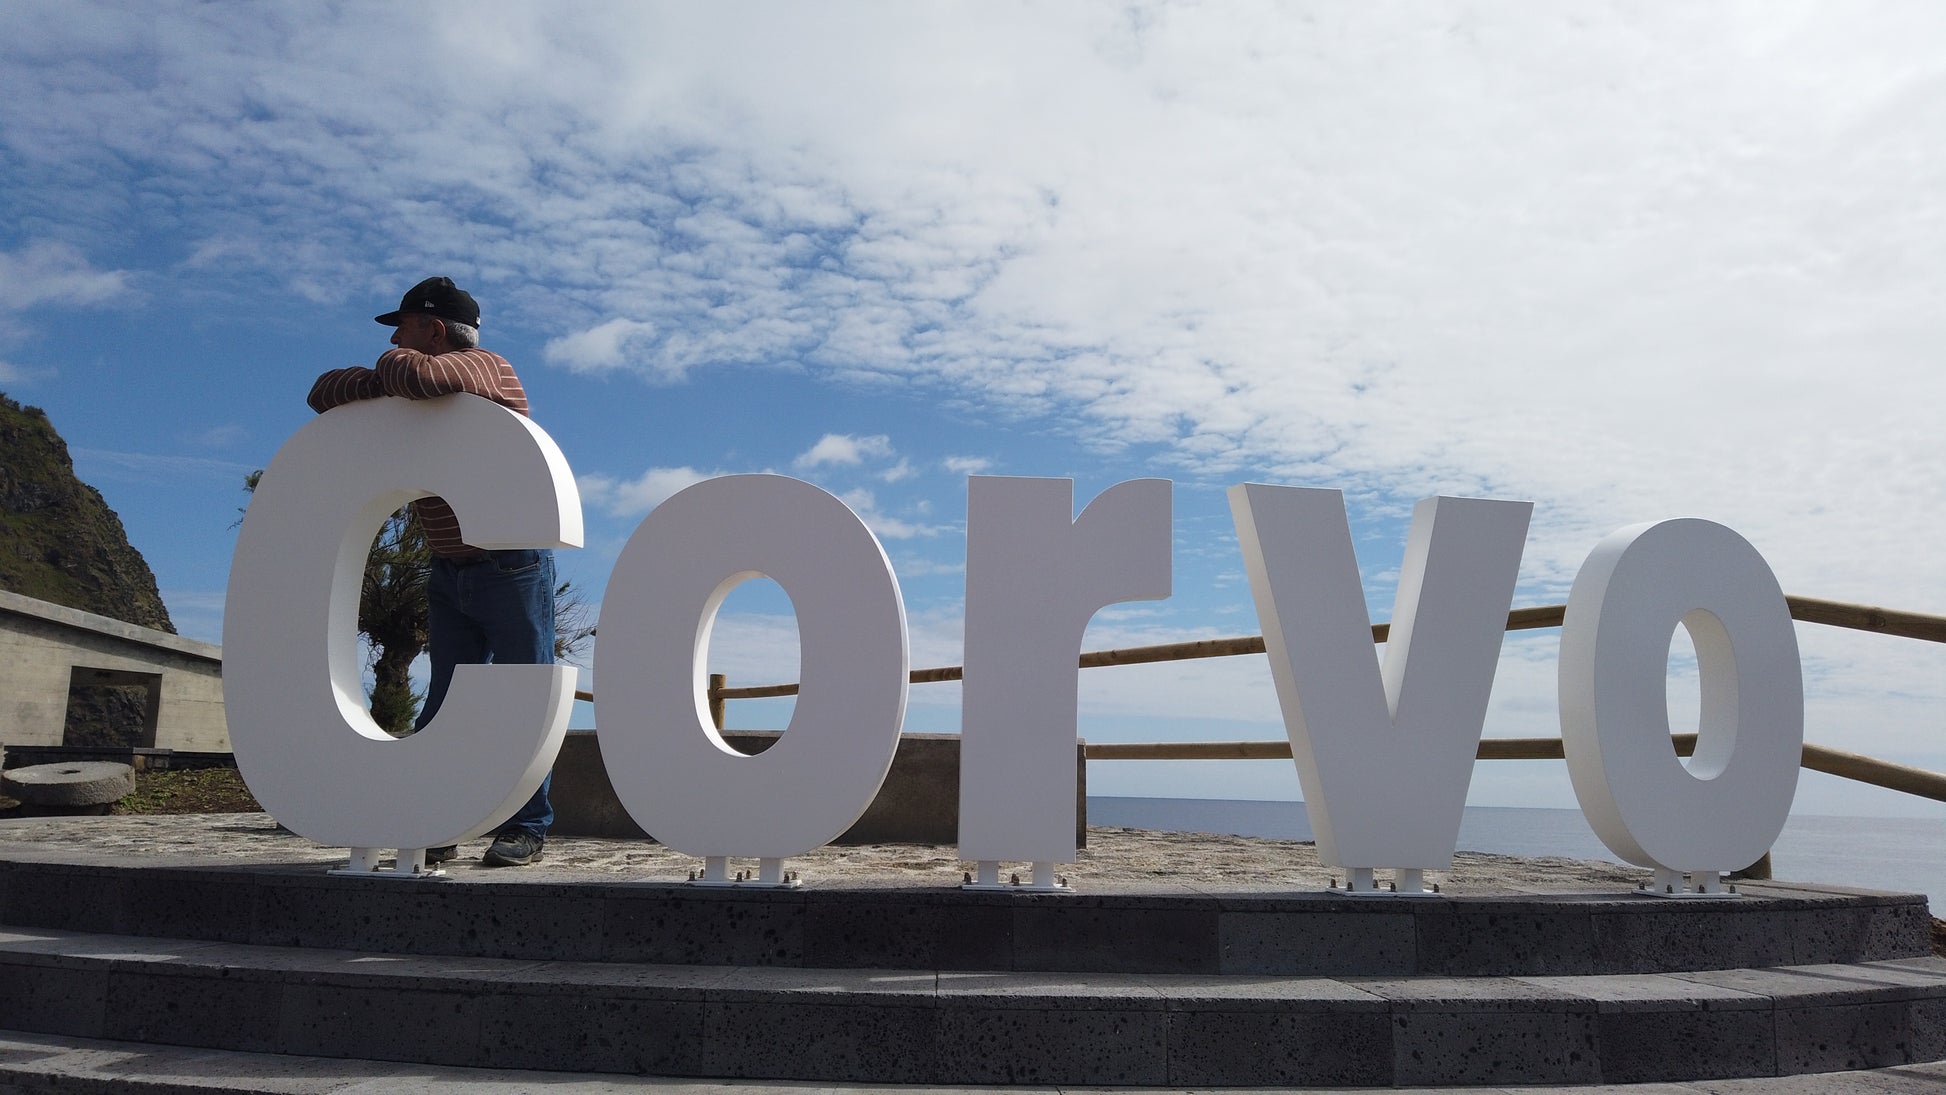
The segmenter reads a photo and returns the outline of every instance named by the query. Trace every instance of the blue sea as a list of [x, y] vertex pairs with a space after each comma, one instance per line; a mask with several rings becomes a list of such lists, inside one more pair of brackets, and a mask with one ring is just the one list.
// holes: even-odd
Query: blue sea
[[[1880, 818], [1792, 815], [1772, 851], [1773, 876], [1779, 879], [1927, 894], [1935, 915], [1946, 914], [1946, 822], [1925, 818]], [[1312, 836], [1302, 802], [1088, 796], [1088, 819], [1091, 824], [1171, 831], [1215, 833], [1308, 841]], [[1578, 810], [1467, 806], [1462, 819], [1458, 849], [1523, 856], [1553, 856], [1622, 862], [1601, 843]]]

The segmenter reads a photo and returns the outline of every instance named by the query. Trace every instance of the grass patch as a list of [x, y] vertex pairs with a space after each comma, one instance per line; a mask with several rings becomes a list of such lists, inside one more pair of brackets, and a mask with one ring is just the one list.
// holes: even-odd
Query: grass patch
[[[204, 769], [136, 770], [134, 791], [111, 806], [109, 813], [115, 815], [153, 815], [262, 812], [262, 807], [249, 792], [236, 768], [221, 767]], [[0, 793], [0, 817], [22, 817], [21, 803], [9, 796]]]
[[112, 807], [111, 813], [118, 815], [151, 815], [260, 812], [262, 808], [246, 788], [238, 771], [233, 768], [136, 771], [136, 789]]

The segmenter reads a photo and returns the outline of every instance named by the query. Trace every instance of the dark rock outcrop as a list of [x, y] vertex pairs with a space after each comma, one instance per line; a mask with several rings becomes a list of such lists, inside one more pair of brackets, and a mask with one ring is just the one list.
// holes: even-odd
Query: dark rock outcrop
[[148, 563], [130, 544], [120, 520], [95, 489], [76, 478], [67, 448], [43, 412], [0, 395], [0, 589], [170, 633], [175, 631]]

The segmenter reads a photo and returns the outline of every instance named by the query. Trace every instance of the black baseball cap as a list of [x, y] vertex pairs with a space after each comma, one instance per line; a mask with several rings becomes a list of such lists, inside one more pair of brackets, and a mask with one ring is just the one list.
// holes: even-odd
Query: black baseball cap
[[405, 294], [398, 310], [375, 317], [376, 322], [390, 326], [400, 326], [402, 316], [409, 314], [420, 314], [477, 327], [479, 323], [479, 309], [472, 296], [457, 287], [451, 279], [444, 277], [432, 277], [421, 281]]

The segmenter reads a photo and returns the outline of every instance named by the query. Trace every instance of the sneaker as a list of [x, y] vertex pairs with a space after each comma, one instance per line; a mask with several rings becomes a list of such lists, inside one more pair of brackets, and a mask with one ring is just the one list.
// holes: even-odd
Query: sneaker
[[429, 867], [438, 865], [453, 860], [457, 855], [457, 845], [447, 845], [439, 847], [426, 848], [424, 858], [425, 864]]
[[498, 835], [483, 857], [483, 864], [490, 867], [509, 866], [522, 866], [539, 861], [544, 841], [540, 836], [525, 830], [511, 830]]

